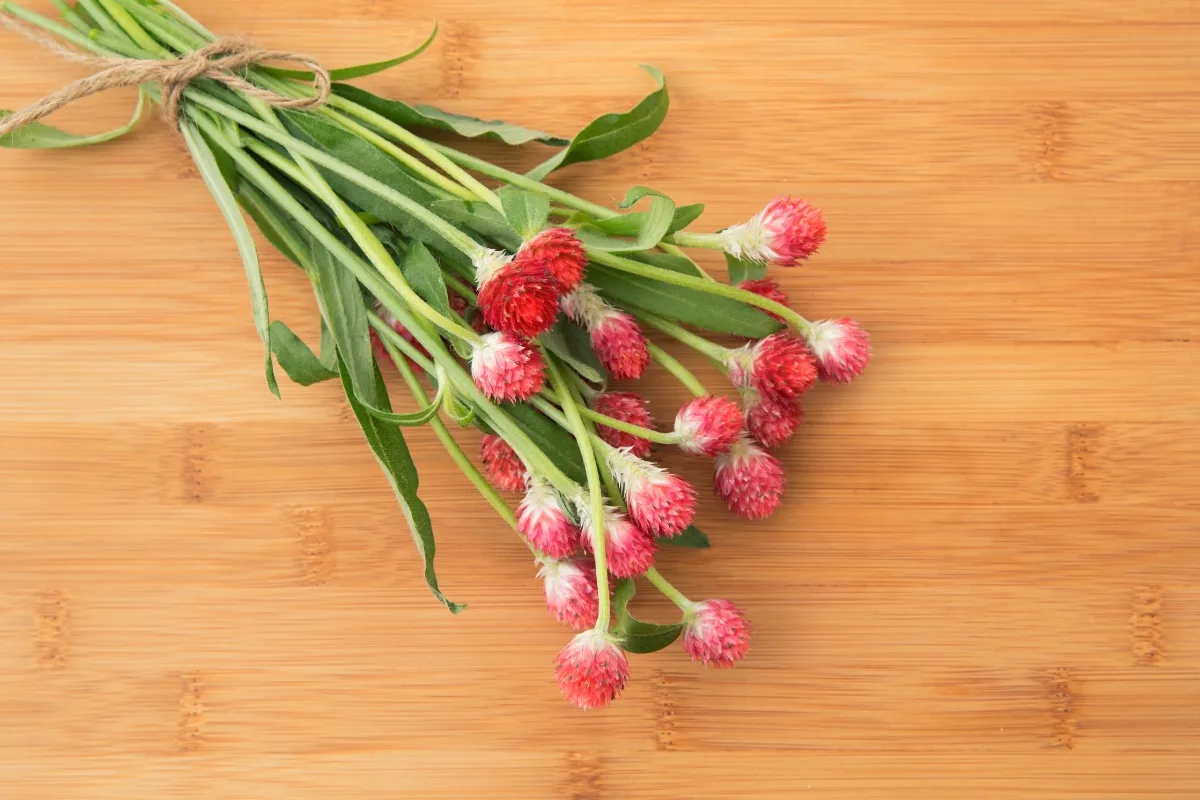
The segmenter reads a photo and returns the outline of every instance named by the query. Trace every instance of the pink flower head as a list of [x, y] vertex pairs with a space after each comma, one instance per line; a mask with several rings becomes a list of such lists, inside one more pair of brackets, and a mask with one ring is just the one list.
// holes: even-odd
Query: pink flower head
[[740, 388], [751, 387], [764, 397], [780, 402], [791, 402], [815, 385], [817, 377], [817, 363], [802, 340], [786, 332], [780, 332], [730, 352], [726, 365], [731, 381]]
[[684, 631], [684, 646], [693, 661], [717, 667], [730, 667], [743, 658], [748, 651], [751, 629], [741, 609], [729, 600], [707, 600], [695, 604], [688, 615]]
[[640, 378], [650, 359], [647, 341], [636, 320], [630, 315], [614, 308], [600, 297], [594, 286], [584, 283], [573, 292], [562, 297], [561, 305], [568, 317], [588, 330], [593, 349], [602, 364], [613, 378], [620, 380]]
[[676, 417], [674, 430], [681, 438], [679, 447], [686, 452], [697, 455], [716, 456], [726, 451], [738, 437], [743, 427], [742, 411], [733, 401], [721, 396], [705, 395], [693, 399], [682, 407]]
[[720, 233], [723, 249], [734, 257], [755, 262], [790, 267], [814, 254], [825, 240], [826, 224], [820, 211], [806, 200], [782, 196], [771, 201], [761, 212], [744, 223], [730, 227]]
[[[657, 547], [655, 539], [610, 506], [606, 507], [601, 522], [606, 544], [607, 571], [617, 578], [631, 577], [642, 574], [653, 565]], [[590, 553], [594, 551], [594, 543], [599, 533], [590, 513], [590, 505], [587, 497], [583, 496], [575, 500], [576, 507], [580, 514], [584, 534], [581, 538], [583, 549]]]
[[586, 559], [572, 558], [563, 560], [544, 559], [539, 561], [538, 577], [542, 578], [547, 606], [553, 616], [578, 631], [595, 626], [598, 614], [599, 602], [595, 568], [593, 563]]
[[838, 319], [821, 321], [813, 324], [808, 336], [808, 345], [815, 357], [819, 375], [823, 380], [841, 383], [847, 383], [862, 373], [869, 362], [871, 351], [869, 334], [854, 320], [844, 317]]
[[[771, 300], [786, 306], [789, 302], [789, 298], [782, 288], [778, 281], [771, 279], [758, 279], [756, 280], [746, 280], [739, 283], [738, 288]], [[769, 311], [763, 310], [767, 314], [777, 321], [784, 323], [784, 319], [777, 314]]]
[[518, 532], [540, 553], [555, 559], [565, 558], [574, 552], [579, 542], [580, 531], [571, 521], [563, 509], [556, 491], [544, 480], [531, 476], [525, 495], [518, 509], [517, 522]]
[[745, 414], [746, 427], [751, 436], [760, 443], [769, 448], [779, 447], [792, 436], [803, 420], [803, 409], [800, 398], [787, 404], [759, 396], [755, 391], [749, 390], [746, 397]]
[[487, 397], [495, 401], [507, 402], [525, 400], [540, 391], [544, 384], [544, 363], [539, 352], [520, 340], [507, 333], [495, 332], [483, 335], [481, 344], [476, 346], [471, 361], [471, 372], [474, 382]]
[[640, 529], [654, 536], [676, 536], [692, 524], [695, 514], [696, 491], [684, 480], [651, 463], [623, 451], [616, 450], [609, 453], [608, 462], [614, 476], [624, 492], [630, 515]]
[[[593, 410], [601, 414], [642, 427], [653, 429], [654, 422], [644, 399], [634, 392], [608, 392], [598, 396], [592, 403]], [[603, 441], [614, 447], [627, 449], [634, 455], [640, 458], [647, 458], [651, 449], [651, 442], [647, 439], [606, 426], [597, 424], [597, 433]]]
[[560, 292], [570, 292], [578, 287], [583, 278], [587, 261], [586, 252], [582, 244], [571, 229], [558, 227], [544, 230], [525, 242], [518, 251], [514, 261], [537, 264], [546, 270], [555, 281]]
[[748, 519], [762, 519], [768, 517], [780, 506], [786, 480], [782, 464], [778, 459], [752, 441], [748, 436], [744, 435], [725, 453], [714, 461], [714, 489], [734, 513]]
[[525, 486], [527, 471], [524, 464], [510, 445], [500, 437], [492, 434], [484, 434], [481, 438], [480, 446], [485, 475], [490, 483], [497, 488], [506, 491], [521, 491]]
[[[374, 313], [378, 316], [393, 330], [409, 343], [415, 345], [420, 352], [427, 356], [429, 352], [419, 344], [411, 332], [388, 310], [376, 300], [373, 305]], [[391, 357], [380, 338], [375, 330], [371, 328], [370, 335], [373, 351], [379, 364], [393, 364]], [[414, 369], [418, 367], [413, 360], [406, 356], [407, 363]]]
[[554, 324], [558, 314], [558, 301], [561, 291], [556, 280], [544, 265], [526, 260], [516, 260], [499, 251], [489, 250], [475, 261], [478, 289], [478, 307], [487, 325], [498, 331], [525, 338], [533, 338], [550, 329]]
[[579, 708], [585, 710], [604, 707], [621, 693], [627, 682], [629, 671], [628, 661], [623, 651], [603, 632], [593, 629], [578, 634], [566, 645], [556, 658], [555, 665], [556, 679], [564, 697]]

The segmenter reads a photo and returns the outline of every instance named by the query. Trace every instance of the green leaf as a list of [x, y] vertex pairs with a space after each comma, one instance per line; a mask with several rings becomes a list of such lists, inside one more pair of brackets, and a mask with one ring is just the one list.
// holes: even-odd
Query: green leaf
[[[759, 310], [736, 300], [672, 284], [593, 263], [588, 267], [588, 281], [599, 289], [607, 299], [619, 305], [646, 310], [663, 317], [710, 331], [757, 339], [762, 338], [780, 329], [782, 325]], [[673, 262], [657, 259], [655, 265], [681, 272], [692, 273], [692, 264], [680, 258], [673, 267], [665, 265]]]
[[466, 427], [472, 424], [476, 418], [475, 410], [458, 399], [452, 391], [447, 391], [443, 401], [443, 407], [447, 414], [461, 427]]
[[627, 208], [646, 196], [651, 196], [651, 207], [649, 212], [643, 215], [641, 227], [637, 230], [635, 241], [631, 242], [595, 234], [586, 226], [577, 229], [578, 236], [586, 246], [613, 252], [630, 252], [650, 249], [656, 246], [667, 233], [674, 217], [675, 206], [670, 198], [648, 187], [638, 186], [629, 190], [625, 200], [619, 207]]
[[673, 537], [663, 537], [658, 539], [659, 542], [663, 542], [677, 546], [694, 549], [707, 549], [712, 545], [706, 534], [693, 525], [687, 528], [679, 534]]
[[668, 647], [679, 637], [685, 627], [683, 621], [666, 625], [639, 621], [630, 614], [627, 607], [635, 592], [635, 585], [633, 579], [625, 578], [618, 583], [613, 595], [614, 632], [622, 638], [621, 647], [628, 652], [639, 654], [652, 653]]
[[[319, 116], [301, 112], [283, 112], [281, 116], [293, 136], [325, 152], [419, 203], [428, 207], [433, 201], [433, 196], [419, 184], [392, 158], [368, 142]], [[423, 242], [446, 255], [461, 255], [460, 251], [426, 225], [392, 202], [340, 175], [317, 165], [323, 177], [338, 194], [352, 205], [396, 227], [405, 237]]]
[[430, 208], [448, 221], [476, 232], [494, 241], [506, 250], [514, 251], [520, 247], [522, 239], [513, 229], [508, 220], [499, 211], [484, 203], [449, 199], [434, 202]]
[[[405, 278], [416, 293], [436, 310], [449, 319], [455, 318], [448, 300], [447, 291], [439, 264], [424, 244], [419, 241], [413, 241], [409, 247], [400, 266]], [[454, 336], [453, 343], [458, 354], [465, 358], [469, 358], [472, 351], [469, 344]]]
[[[148, 104], [145, 90], [139, 90], [137, 103], [130, 121], [122, 126], [103, 133], [82, 136], [73, 134], [35, 122], [29, 123], [0, 137], [0, 147], [20, 149], [60, 149], [87, 146], [114, 140], [128, 133], [138, 125]], [[0, 110], [0, 120], [14, 112]]]
[[[384, 71], [413, 59], [422, 54], [434, 41], [438, 33], [438, 26], [435, 21], [434, 28], [424, 42], [415, 49], [403, 55], [388, 60], [365, 64], [329, 70], [330, 77], [336, 81], [343, 81], [364, 77]], [[291, 70], [267, 67], [263, 70], [277, 76], [299, 80], [310, 81], [314, 79], [314, 75], [311, 71]]]
[[362, 292], [356, 278], [346, 269], [337, 263], [328, 249], [313, 243], [314, 282], [324, 317], [332, 333], [341, 365], [339, 372], [350, 381], [353, 392], [361, 403], [378, 409], [386, 406], [386, 393], [381, 391], [375, 377], [377, 371], [370, 339], [367, 313]]
[[531, 439], [567, 477], [579, 484], [586, 485], [586, 473], [576, 440], [571, 434], [530, 406], [525, 404], [504, 405], [504, 410]]
[[[602, 220], [587, 219], [585, 215], [574, 222], [568, 219], [568, 224], [575, 224], [581, 222], [586, 222], [613, 236], [637, 236], [646, 225], [648, 215], [642, 211], [616, 216]], [[667, 234], [673, 233], [686, 227], [696, 220], [702, 213], [704, 209], [704, 204], [694, 204], [676, 208], [671, 221], [667, 229]]]
[[267, 383], [274, 396], [280, 397], [280, 392], [274, 370], [271, 348], [267, 294], [252, 234], [235, 197], [225, 182], [218, 165], [208, 145], [192, 122], [187, 121], [179, 127], [204, 181], [232, 232], [238, 250], [241, 256], [251, 292], [251, 301], [254, 324], [264, 346], [264, 370]]
[[305, 343], [282, 321], [276, 320], [271, 323], [271, 342], [272, 350], [280, 365], [291, 380], [303, 387], [338, 377], [337, 371], [327, 368]]
[[428, 105], [411, 106], [399, 101], [382, 98], [368, 91], [345, 84], [337, 84], [332, 88], [335, 94], [379, 114], [404, 127], [424, 127], [455, 134], [468, 138], [482, 138], [500, 141], [513, 146], [522, 145], [534, 141], [554, 146], [566, 145], [568, 140], [543, 132], [526, 128], [501, 121], [487, 121], [473, 117], [444, 111]]
[[655, 252], [639, 252], [630, 254], [627, 258], [664, 269], [668, 269], [685, 274], [690, 274], [699, 277], [706, 277], [698, 265], [688, 257], [673, 254], [654, 251]]
[[[453, 613], [457, 614], [466, 608], [466, 604], [458, 604], [448, 599], [440, 590], [434, 564], [436, 548], [430, 516], [427, 508], [418, 496], [419, 476], [404, 438], [399, 429], [372, 416], [359, 402], [350, 372], [344, 361], [339, 358], [339, 369], [348, 401], [373, 452], [388, 478], [407, 521], [416, 546], [423, 559], [425, 581], [434, 595]], [[381, 398], [385, 407], [390, 408], [382, 378], [376, 368], [374, 373], [375, 395]]]
[[541, 231], [548, 219], [550, 207], [549, 199], [544, 195], [507, 188], [499, 193], [505, 216], [513, 229], [523, 240], [528, 240]]
[[561, 316], [553, 328], [539, 337], [542, 344], [555, 355], [564, 361], [582, 377], [592, 384], [603, 385], [607, 380], [607, 374], [591, 347], [589, 334], [581, 327]]
[[655, 132], [665, 118], [669, 107], [669, 98], [665, 80], [660, 70], [648, 65], [641, 66], [658, 82], [659, 88], [646, 97], [633, 109], [624, 113], [610, 113], [596, 119], [576, 135], [567, 147], [529, 172], [527, 176], [539, 181], [555, 170], [570, 164], [602, 159], [620, 152], [645, 139]]
[[735, 285], [747, 280], [758, 280], [765, 276], [767, 269], [766, 264], [740, 259], [726, 252], [727, 269], [730, 283]]
[[248, 183], [240, 183], [238, 191], [238, 202], [255, 223], [256, 227], [271, 244], [277, 250], [292, 262], [304, 269], [305, 265], [300, 256], [295, 252], [286, 235], [287, 224], [274, 208], [268, 199]]
[[321, 321], [321, 349], [320, 362], [325, 368], [336, 372], [337, 368], [337, 360], [338, 356], [336, 348], [336, 344], [331, 330], [322, 316]]

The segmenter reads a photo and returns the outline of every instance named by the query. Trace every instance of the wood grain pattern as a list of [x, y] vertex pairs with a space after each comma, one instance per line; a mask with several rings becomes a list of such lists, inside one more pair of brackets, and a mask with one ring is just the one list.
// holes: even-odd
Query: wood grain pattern
[[[792, 488], [786, 511], [759, 526], [736, 524], [705, 497], [701, 514], [717, 545], [711, 552], [666, 551], [662, 566], [689, 595], [735, 597], [756, 622], [755, 649], [738, 671], [695, 670], [676, 650], [637, 658], [628, 694], [605, 713], [580, 714], [558, 699], [548, 663], [568, 634], [546, 618], [529, 562], [424, 430], [412, 436], [438, 537], [443, 588], [472, 609], [453, 619], [427, 595], [404, 523], [335, 386], [285, 387], [282, 404], [267, 394], [236, 251], [180, 144], [156, 121], [122, 142], [79, 153], [0, 152], [0, 364], [0, 796], [13, 800], [77, 798], [448, 798], [946, 800], [1193, 798], [1200, 794], [1200, 504], [1195, 493], [1200, 431], [1200, 4], [1184, 0], [766, 2], [557, 3], [193, 0], [188, 6], [217, 30], [255, 34], [263, 44], [310, 51], [333, 65], [369, 60], [417, 44], [436, 16], [444, 37], [423, 59], [365, 83], [398, 96], [563, 132], [632, 101], [648, 86], [636, 63], [658, 64], [672, 81], [673, 112], [659, 135], [601, 168], [569, 167], [560, 183], [600, 200], [647, 182], [685, 202], [706, 201], [711, 228], [738, 221], [779, 190], [803, 193], [828, 210], [832, 239], [818, 259], [780, 277], [808, 315], [855, 314], [876, 334], [876, 363], [858, 385], [813, 396], [802, 436], [784, 451]], [[3, 104], [26, 102], [79, 72], [8, 37], [0, 48]], [[310, 291], [273, 253], [265, 259], [273, 314], [311, 337], [315, 317]], [[117, 122], [131, 98], [116, 92], [60, 114], [64, 128]], [[664, 418], [682, 396], [657, 374], [649, 398]], [[484, 153], [520, 165], [539, 158], [484, 146]], [[669, 458], [690, 479], [707, 480], [702, 464]], [[655, 598], [638, 597], [646, 616], [669, 613]]]

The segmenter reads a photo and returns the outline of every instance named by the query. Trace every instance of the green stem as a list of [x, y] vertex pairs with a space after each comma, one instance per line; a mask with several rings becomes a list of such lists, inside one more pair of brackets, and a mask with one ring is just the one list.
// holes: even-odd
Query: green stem
[[592, 261], [626, 272], [676, 285], [695, 289], [714, 295], [726, 297], [777, 315], [806, 335], [812, 329], [812, 324], [788, 307], [770, 299], [738, 288], [703, 278], [645, 264], [607, 252], [589, 249], [589, 256]]
[[705, 234], [691, 233], [684, 231], [678, 231], [671, 235], [672, 241], [676, 244], [685, 247], [689, 247], [721, 250], [723, 248], [719, 234]]
[[85, 21], [66, 0], [52, 0], [55, 6], [59, 11], [64, 20], [77, 31], [86, 36], [92, 31], [92, 26]]
[[77, 46], [81, 49], [103, 56], [124, 55], [112, 49], [98, 45], [90, 38], [73, 29], [25, 8], [9, 0], [0, 3], [0, 12], [5, 12], [22, 21], [46, 31]]
[[651, 313], [638, 311], [634, 314], [640, 319], [653, 327], [700, 352], [723, 368], [730, 354], [730, 350], [687, 330], [681, 326]]
[[656, 345], [649, 343], [648, 348], [652, 359], [676, 378], [680, 383], [697, 397], [709, 394], [705, 386], [679, 361]]
[[664, 253], [685, 259], [695, 266], [701, 277], [716, 284], [717, 280], [709, 272], [699, 267], [699, 265], [678, 247], [666, 241], [660, 241], [658, 246]]
[[503, 206], [498, 197], [489, 189], [443, 154], [430, 143], [387, 118], [338, 95], [331, 95], [328, 102], [332, 106], [343, 110], [366, 121], [380, 130], [424, 156], [459, 182], [476, 196], [503, 214]]
[[114, 0], [117, 4], [131, 15], [151, 34], [159, 41], [181, 53], [189, 53], [203, 45], [203, 41], [199, 36], [168, 16], [156, 14], [134, 0]]
[[651, 567], [645, 574], [647, 579], [663, 594], [678, 606], [685, 614], [690, 613], [694, 605], [691, 601], [662, 576], [655, 567]]
[[[433, 417], [429, 423], [448, 454], [464, 474], [504, 521], [516, 531], [517, 521], [511, 509], [468, 458], [439, 417]], [[384, 345], [417, 402], [422, 406], [428, 405], [428, 398], [422, 385], [405, 358], [385, 341]]]
[[662, 432], [620, 420], [603, 414], [585, 406], [579, 406], [579, 414], [599, 424], [661, 444], [671, 445], [679, 443], [679, 437], [674, 433]]
[[480, 199], [475, 194], [397, 146], [391, 141], [365, 126], [331, 108], [322, 108], [319, 113], [338, 123], [347, 130], [375, 145], [409, 169], [450, 194], [461, 199], [472, 201]]
[[424, 223], [441, 236], [451, 245], [473, 259], [480, 257], [486, 249], [446, 221], [417, 202], [321, 150], [297, 139], [285, 131], [245, 113], [217, 99], [192, 88], [185, 93], [189, 100], [229, 118], [260, 135], [284, 145], [294, 154], [298, 154], [348, 179], [359, 186], [386, 200]]
[[443, 270], [443, 280], [446, 285], [471, 303], [477, 302], [477, 296], [474, 290], [468, 286], [456, 276], [447, 273]]
[[604, 497], [590, 434], [585, 425], [570, 389], [555, 361], [554, 356], [547, 352], [545, 357], [548, 373], [557, 392], [565, 416], [573, 429], [584, 464], [590, 498], [592, 530], [584, 533], [592, 538], [597, 581], [597, 590], [600, 602], [596, 629], [606, 634], [609, 628], [611, 611], [608, 581], [606, 542], [606, 532], [604, 526]]
[[585, 212], [600, 219], [606, 219], [619, 214], [608, 208], [589, 202], [562, 190], [547, 185], [442, 144], [430, 142], [431, 146], [453, 161], [475, 171], [506, 183], [520, 189], [540, 194], [567, 207]]
[[131, 39], [135, 43], [161, 59], [173, 58], [173, 54], [147, 33], [124, 8], [112, 0], [98, 0], [117, 24]]
[[104, 9], [97, 0], [78, 0], [79, 6], [96, 22], [100, 29], [118, 37], [128, 40], [128, 36], [124, 32]]

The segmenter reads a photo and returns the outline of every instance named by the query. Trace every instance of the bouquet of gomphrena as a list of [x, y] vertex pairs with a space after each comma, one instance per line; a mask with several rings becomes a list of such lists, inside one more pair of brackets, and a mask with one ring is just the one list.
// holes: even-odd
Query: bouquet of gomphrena
[[[233, 233], [250, 285], [254, 323], [263, 342], [266, 382], [278, 397], [275, 363], [298, 385], [337, 380], [392, 487], [421, 554], [427, 586], [454, 613], [462, 609], [438, 588], [433, 532], [403, 428], [428, 424], [458, 466], [532, 554], [551, 614], [578, 631], [554, 661], [562, 695], [582, 709], [604, 706], [621, 693], [630, 671], [626, 654], [657, 651], [681, 638], [691, 660], [719, 668], [736, 664], [749, 649], [750, 628], [740, 608], [728, 600], [689, 600], [654, 567], [660, 542], [706, 547], [708, 539], [694, 525], [696, 489], [650, 460], [654, 448], [675, 448], [713, 463], [713, 489], [735, 515], [756, 521], [775, 512], [784, 497], [785, 471], [773, 452], [801, 425], [803, 396], [819, 381], [845, 383], [862, 373], [870, 354], [868, 335], [850, 318], [811, 322], [795, 312], [767, 267], [793, 268], [819, 250], [827, 232], [822, 214], [807, 201], [782, 195], [746, 221], [714, 233], [689, 231], [703, 211], [642, 185], [631, 188], [616, 209], [595, 204], [544, 182], [557, 168], [612, 156], [651, 135], [668, 112], [667, 86], [659, 71], [645, 67], [658, 86], [630, 111], [600, 116], [571, 139], [377, 96], [344, 82], [402, 64], [430, 46], [383, 62], [329, 71], [303, 54], [265, 50], [244, 39], [219, 38], [168, 0], [56, 0], [61, 23], [9, 2], [0, 3], [0, 24], [96, 71], [16, 113], [0, 113], [0, 146], [61, 149], [112, 140], [133, 129], [149, 105], [159, 104], [177, 129]], [[321, 342], [316, 351], [271, 315], [248, 218], [311, 282], [321, 314]], [[76, 136], [37, 121], [81, 96], [133, 84], [139, 87], [138, 106], [130, 123], [107, 133]], [[640, 379], [652, 363], [691, 393], [668, 429], [657, 426], [640, 394], [608, 383]], [[447, 145], [457, 137], [556, 147], [553, 155], [528, 173], [512, 172]], [[714, 392], [644, 334], [648, 328], [696, 350], [727, 375], [731, 392]], [[627, 609], [639, 577], [679, 606], [679, 621], [664, 625], [638, 620]], [[691, 247], [724, 250], [730, 283], [713, 279], [685, 253]], [[396, 370], [420, 409], [406, 414], [393, 411], [383, 375]], [[461, 451], [446, 424], [482, 430], [480, 468]], [[524, 493], [514, 512], [500, 492]]]

